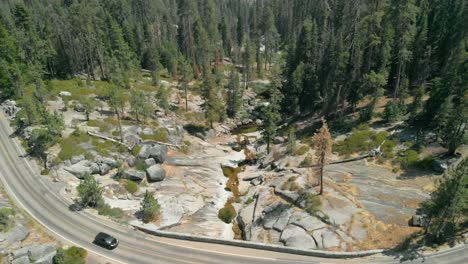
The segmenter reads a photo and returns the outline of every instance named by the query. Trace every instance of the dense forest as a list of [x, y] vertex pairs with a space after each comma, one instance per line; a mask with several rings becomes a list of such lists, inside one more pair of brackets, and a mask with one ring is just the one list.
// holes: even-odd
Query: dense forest
[[[371, 119], [376, 102], [381, 95], [390, 98], [385, 109], [385, 117], [392, 121], [406, 115], [412, 123], [432, 127], [451, 151], [464, 142], [466, 135], [468, 62], [467, 54], [468, 4], [463, 0], [219, 0], [4, 0], [0, 4], [0, 96], [1, 100], [22, 97], [26, 86], [34, 86], [39, 97], [48, 79], [69, 79], [81, 74], [92, 80], [104, 80], [121, 89], [131, 88], [131, 82], [143, 69], [150, 72], [154, 83], [158, 84], [159, 72], [165, 68], [174, 79], [188, 82], [193, 79], [203, 80], [208, 122], [217, 122], [221, 117], [219, 100], [212, 100], [220, 86], [217, 74], [224, 60], [232, 61], [240, 76], [233, 74], [227, 89], [240, 86], [246, 87], [252, 78], [270, 78], [271, 86], [268, 96], [272, 103], [267, 116], [272, 130], [281, 117], [298, 117], [317, 114], [339, 122], [346, 112], [355, 110], [359, 102], [366, 98], [368, 103], [359, 115], [362, 122]], [[235, 98], [227, 100], [227, 114], [234, 117], [237, 103]], [[405, 103], [408, 97], [414, 98], [411, 104]]]

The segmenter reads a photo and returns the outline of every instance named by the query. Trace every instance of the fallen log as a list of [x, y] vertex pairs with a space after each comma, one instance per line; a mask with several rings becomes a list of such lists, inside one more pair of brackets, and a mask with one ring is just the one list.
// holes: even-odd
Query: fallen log
[[182, 147], [181, 145], [172, 144], [158, 141], [150, 140], [146, 140], [142, 143], [145, 144], [149, 144], [147, 143], [154, 144], [165, 145], [165, 146], [177, 148], [178, 149]]
[[101, 135], [88, 131], [87, 130], [87, 134], [90, 136], [98, 137], [99, 138], [113, 142], [124, 146], [129, 150], [131, 150], [131, 148], [129, 146], [122, 142], [116, 139], [109, 137]]

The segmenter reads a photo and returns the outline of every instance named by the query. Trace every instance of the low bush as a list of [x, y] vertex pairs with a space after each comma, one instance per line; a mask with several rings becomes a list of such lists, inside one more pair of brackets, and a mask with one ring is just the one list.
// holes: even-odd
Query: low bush
[[137, 156], [139, 153], [142, 147], [141, 145], [137, 145], [135, 146], [134, 146], [131, 152], [132, 152], [132, 155]]
[[308, 146], [304, 145], [303, 145], [299, 147], [294, 149], [292, 153], [294, 157], [295, 156], [300, 156], [308, 152], [311, 149]]
[[42, 175], [48, 175], [50, 173], [50, 169], [44, 169], [39, 173]]
[[[388, 133], [383, 131], [381, 132], [376, 132], [372, 130], [366, 125], [360, 125], [353, 129], [353, 134], [348, 137], [344, 140], [340, 141], [335, 144], [334, 149], [342, 155], [350, 155], [354, 153], [365, 153], [371, 150], [376, 148], [388, 137]], [[384, 151], [389, 151], [391, 148], [393, 151], [394, 143], [390, 141], [386, 141], [383, 145]]]
[[222, 220], [224, 222], [228, 224], [232, 222], [232, 221], [236, 215], [236, 212], [234, 207], [230, 203], [226, 203], [224, 207], [219, 210], [218, 214], [218, 218]]
[[295, 191], [299, 190], [300, 188], [295, 181], [298, 178], [295, 176], [291, 176], [288, 180], [283, 183], [281, 187], [282, 190]]
[[307, 155], [304, 159], [300, 164], [301, 167], [305, 167], [310, 166], [313, 164], [313, 159], [311, 155]]
[[125, 184], [125, 188], [129, 193], [133, 194], [137, 192], [138, 191], [138, 187], [137, 183], [136, 183], [132, 181], [127, 181]]
[[98, 214], [100, 215], [109, 216], [117, 219], [121, 219], [123, 217], [124, 213], [122, 209], [118, 208], [114, 208], [109, 205], [105, 203], [103, 203], [97, 208], [98, 210]]
[[434, 166], [434, 162], [435, 162], [433, 158], [431, 157], [427, 157], [423, 159], [416, 162], [415, 166], [420, 169], [425, 170], [433, 170]]
[[414, 150], [407, 150], [402, 153], [402, 157], [399, 157], [398, 161], [399, 160], [401, 165], [406, 168], [416, 165], [419, 159], [419, 153]]
[[14, 219], [11, 217], [14, 216], [15, 212], [13, 209], [9, 208], [0, 208], [0, 232], [4, 232], [9, 230], [13, 225], [14, 223]]
[[155, 132], [151, 135], [142, 134], [141, 137], [144, 140], [150, 140], [162, 142], [168, 142], [169, 140], [168, 134], [166, 130], [164, 129], [159, 129], [155, 131], [153, 131]]
[[78, 247], [73, 246], [65, 250], [65, 249], [60, 248], [58, 249], [56, 254], [53, 259], [53, 263], [56, 264], [85, 264], [86, 262], [87, 251], [85, 249]]
[[146, 163], [142, 160], [137, 159], [135, 163], [135, 166], [134, 166], [137, 170], [144, 171], [148, 168], [147, 167]]
[[250, 197], [243, 203], [247, 205], [252, 203], [254, 201], [252, 197]]
[[77, 128], [70, 136], [66, 138], [62, 138], [59, 142], [61, 149], [60, 154], [59, 152], [58, 157], [62, 160], [68, 160], [75, 156], [86, 153], [86, 150], [79, 146], [80, 143], [84, 143], [89, 141], [89, 137], [85, 132], [81, 131]]
[[320, 210], [321, 202], [320, 198], [317, 195], [313, 194], [308, 194], [305, 201], [305, 210], [310, 214], [314, 214]]

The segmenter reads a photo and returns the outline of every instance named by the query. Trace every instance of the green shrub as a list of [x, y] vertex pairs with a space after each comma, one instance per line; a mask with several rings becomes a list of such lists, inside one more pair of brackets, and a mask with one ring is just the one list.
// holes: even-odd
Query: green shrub
[[56, 264], [85, 264], [86, 262], [87, 251], [85, 249], [73, 246], [65, 250], [61, 248], [58, 249], [56, 255], [54, 256], [53, 263]]
[[138, 191], [138, 187], [137, 183], [136, 183], [132, 181], [127, 181], [125, 185], [125, 189], [130, 193], [133, 194]]
[[48, 175], [50, 173], [50, 169], [44, 169], [39, 173], [42, 175]]
[[283, 183], [281, 187], [282, 190], [296, 191], [300, 189], [296, 182], [294, 181], [298, 178], [295, 176], [291, 176], [288, 180]]
[[308, 152], [311, 149], [308, 146], [304, 145], [300, 146], [299, 148], [295, 148], [292, 153], [295, 156], [300, 156]]
[[415, 166], [420, 169], [425, 170], [433, 170], [434, 164], [434, 159], [431, 157], [427, 157], [423, 159], [416, 162]]
[[[366, 153], [373, 149], [377, 148], [388, 136], [388, 133], [383, 131], [381, 132], [377, 132], [370, 130], [369, 126], [365, 125], [360, 125], [353, 129], [353, 134], [346, 138], [345, 140], [337, 142], [333, 148], [342, 155], [349, 155], [355, 153]], [[393, 149], [394, 145], [394, 141], [386, 141], [382, 146], [385, 153]]]
[[159, 203], [157, 199], [155, 198], [154, 197], [154, 193], [146, 191], [144, 197], [143, 201], [141, 203], [141, 207], [140, 211], [143, 222], [146, 223], [153, 221], [159, 217], [161, 213], [160, 210], [161, 208]]
[[419, 158], [419, 153], [414, 150], [407, 150], [403, 153], [403, 157], [400, 157], [399, 160], [402, 166], [406, 168], [407, 168], [414, 165], [418, 162]]
[[107, 204], [103, 203], [97, 208], [98, 210], [98, 214], [101, 215], [109, 216], [117, 219], [121, 219], [123, 217], [124, 213], [122, 209], [118, 208], [114, 208]]
[[243, 203], [247, 205], [252, 203], [254, 201], [252, 197], [250, 197]]
[[5, 232], [9, 230], [13, 225], [14, 223], [14, 219], [10, 216], [14, 216], [15, 212], [13, 209], [9, 208], [0, 208], [0, 232]]
[[400, 117], [402, 112], [398, 103], [391, 101], [389, 101], [386, 105], [384, 111], [383, 116], [384, 114], [384, 119], [389, 122], [392, 122], [398, 120]]
[[139, 153], [142, 147], [141, 145], [137, 145], [133, 147], [132, 151], [131, 151], [133, 156], [137, 156]]
[[143, 140], [150, 140], [162, 142], [168, 142], [169, 140], [168, 134], [166, 130], [164, 129], [159, 129], [155, 131], [154, 131], [153, 135], [150, 135], [142, 134], [141, 137]]
[[317, 195], [313, 194], [308, 194], [305, 201], [305, 210], [310, 214], [314, 214], [320, 210], [321, 202], [320, 198]]
[[142, 160], [137, 159], [135, 163], [135, 167], [137, 170], [144, 171], [148, 168], [147, 167], [146, 163]]
[[313, 158], [309, 155], [308, 154], [300, 164], [301, 167], [305, 167], [310, 166], [313, 164]]
[[236, 212], [234, 207], [230, 203], [226, 203], [224, 207], [219, 210], [218, 214], [218, 218], [222, 220], [224, 222], [228, 224], [232, 222], [233, 218], [236, 216]]

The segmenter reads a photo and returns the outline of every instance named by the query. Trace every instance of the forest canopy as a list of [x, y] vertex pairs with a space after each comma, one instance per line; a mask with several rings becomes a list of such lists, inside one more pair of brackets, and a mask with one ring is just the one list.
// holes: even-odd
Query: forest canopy
[[[43, 84], [41, 80], [52, 79], [68, 79], [80, 74], [92, 80], [105, 80], [123, 88], [131, 87], [130, 80], [139, 74], [141, 69], [150, 71], [157, 84], [158, 71], [166, 69], [173, 78], [178, 78], [188, 71], [192, 76], [183, 78], [201, 78], [206, 71], [216, 74], [224, 58], [228, 58], [241, 67], [241, 81], [247, 83], [252, 76], [261, 77], [276, 64], [281, 65], [278, 78], [282, 95], [281, 112], [294, 116], [318, 113], [334, 118], [339, 117], [348, 109], [354, 109], [360, 100], [367, 96], [375, 99], [384, 94], [393, 99], [386, 110], [389, 119], [402, 112], [414, 111], [414, 118], [439, 129], [457, 131], [464, 116], [455, 117], [450, 113], [465, 113], [467, 95], [467, 5], [465, 0], [368, 0], [361, 1], [321, 0], [196, 0], [9, 0], [0, 2], [0, 96], [1, 100], [23, 96], [25, 86], [34, 85], [38, 90]], [[411, 109], [406, 109], [403, 103], [408, 96], [423, 96], [427, 94], [431, 97], [422, 108], [421, 101]]]

